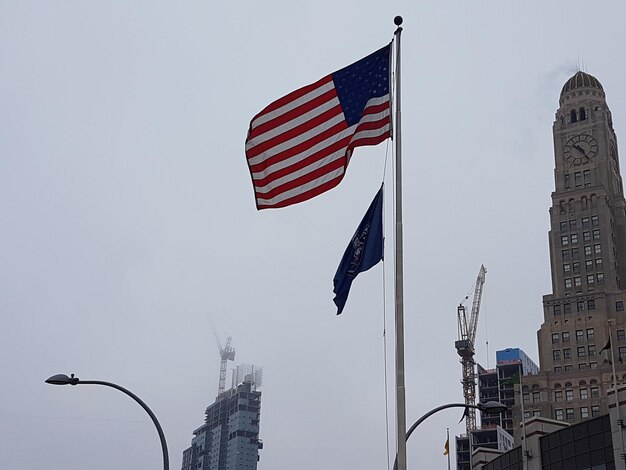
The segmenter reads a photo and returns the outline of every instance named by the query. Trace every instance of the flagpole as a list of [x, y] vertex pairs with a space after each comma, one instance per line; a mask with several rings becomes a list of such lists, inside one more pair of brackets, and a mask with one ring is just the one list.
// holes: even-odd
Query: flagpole
[[[613, 385], [615, 397], [615, 404], [618, 418], [618, 422], [621, 427], [622, 419], [617, 386], [617, 378], [615, 365], [614, 348], [614, 342], [612, 336], [612, 320], [607, 321], [609, 329], [609, 341], [611, 357], [611, 361], [613, 376]], [[623, 433], [620, 432], [622, 449], [620, 453], [624, 456], [624, 448]]]
[[406, 470], [407, 466], [406, 457], [406, 416], [405, 393], [404, 360], [404, 329], [403, 306], [403, 257], [402, 192], [401, 145], [401, 123], [400, 50], [400, 40], [403, 20], [401, 16], [396, 16], [393, 21], [397, 27], [395, 32], [396, 40], [395, 102], [395, 109], [396, 113], [394, 134], [395, 146], [395, 198], [396, 202], [395, 207], [395, 302], [396, 352], [395, 356], [396, 370], [396, 414], [397, 434], [396, 432], [398, 470]]

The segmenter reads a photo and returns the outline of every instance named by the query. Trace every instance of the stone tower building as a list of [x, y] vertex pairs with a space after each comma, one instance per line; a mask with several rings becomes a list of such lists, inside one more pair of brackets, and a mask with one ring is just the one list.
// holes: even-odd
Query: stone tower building
[[[578, 72], [563, 85], [553, 127], [555, 166], [555, 184], [550, 211], [549, 243], [552, 278], [552, 293], [543, 296], [544, 321], [538, 332], [540, 374], [522, 377], [523, 406], [517, 405], [514, 411], [518, 423], [535, 415], [574, 423], [595, 416], [608, 413], [607, 392], [614, 384], [626, 382], [626, 331], [624, 304], [626, 300], [626, 206], [619, 166], [617, 140], [603, 87], [596, 78], [584, 72]], [[517, 443], [522, 431], [518, 424], [514, 430]], [[611, 348], [615, 359], [611, 362]]]

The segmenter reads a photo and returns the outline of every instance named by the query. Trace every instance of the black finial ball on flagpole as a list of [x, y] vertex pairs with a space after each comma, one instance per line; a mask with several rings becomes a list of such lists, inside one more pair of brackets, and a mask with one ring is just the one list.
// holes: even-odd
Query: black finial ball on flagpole
[[396, 26], [400, 26], [403, 22], [403, 18], [399, 15], [394, 18], [394, 23]]

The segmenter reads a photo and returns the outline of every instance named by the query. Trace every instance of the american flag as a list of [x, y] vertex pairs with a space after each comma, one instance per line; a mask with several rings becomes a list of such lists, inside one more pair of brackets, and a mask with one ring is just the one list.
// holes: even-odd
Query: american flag
[[366, 57], [309, 85], [299, 89], [270, 104], [252, 119], [246, 141], [246, 155], [253, 182], [257, 209], [284, 207], [310, 199], [338, 185], [343, 178], [354, 147], [378, 144], [391, 136], [390, 77], [390, 44]]

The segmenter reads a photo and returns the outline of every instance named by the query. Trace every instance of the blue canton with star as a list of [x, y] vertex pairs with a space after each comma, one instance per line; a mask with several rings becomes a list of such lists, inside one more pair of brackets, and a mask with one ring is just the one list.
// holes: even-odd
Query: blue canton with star
[[375, 97], [380, 97], [389, 93], [389, 69], [391, 44], [332, 74], [334, 85], [347, 122], [348, 126], [356, 125], [360, 120], [368, 100]]

